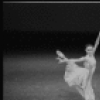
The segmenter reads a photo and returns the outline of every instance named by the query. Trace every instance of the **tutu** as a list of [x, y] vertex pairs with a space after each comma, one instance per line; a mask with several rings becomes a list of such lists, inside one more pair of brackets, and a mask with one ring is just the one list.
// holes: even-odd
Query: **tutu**
[[65, 81], [66, 82], [67, 82], [69, 86], [78, 85], [80, 85], [83, 89], [85, 87], [86, 83], [89, 73], [88, 69], [84, 68], [80, 68], [78, 65], [74, 64], [73, 66], [71, 65], [72, 66], [69, 65], [65, 67], [67, 67], [65, 73], [64, 77]]

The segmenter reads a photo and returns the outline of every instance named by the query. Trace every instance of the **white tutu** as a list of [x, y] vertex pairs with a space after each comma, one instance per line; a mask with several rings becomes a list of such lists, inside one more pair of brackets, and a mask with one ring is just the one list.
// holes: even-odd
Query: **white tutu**
[[88, 69], [84, 68], [80, 68], [78, 65], [74, 64], [73, 66], [69, 65], [65, 67], [67, 67], [65, 73], [64, 77], [65, 81], [66, 82], [67, 82], [69, 86], [78, 85], [80, 85], [83, 89], [85, 87], [86, 83], [89, 73]]

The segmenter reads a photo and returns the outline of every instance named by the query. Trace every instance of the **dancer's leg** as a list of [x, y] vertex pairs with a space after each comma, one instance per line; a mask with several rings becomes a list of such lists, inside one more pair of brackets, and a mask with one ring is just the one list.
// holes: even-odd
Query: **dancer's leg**
[[95, 100], [95, 95], [94, 91], [92, 87], [92, 84], [90, 84], [90, 92], [91, 100]]
[[92, 82], [93, 74], [95, 70], [96, 69], [92, 69], [92, 72], [91, 72], [89, 77], [88, 88], [90, 99], [91, 100], [95, 100], [95, 94], [92, 86]]
[[90, 80], [87, 86], [86, 85], [85, 94], [85, 100], [95, 100], [95, 96]]

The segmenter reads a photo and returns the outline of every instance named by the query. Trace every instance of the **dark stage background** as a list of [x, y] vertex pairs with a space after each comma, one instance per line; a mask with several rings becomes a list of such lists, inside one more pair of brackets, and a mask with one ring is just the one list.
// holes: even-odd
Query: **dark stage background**
[[[65, 64], [63, 64], [59, 65], [57, 60], [55, 58], [57, 57], [56, 53], [56, 49], [61, 51], [69, 58], [77, 58], [85, 55], [85, 48], [86, 44], [94, 44], [100, 30], [100, 8], [99, 10], [100, 4], [34, 4], [36, 3], [31, 4], [9, 3], [11, 4], [3, 3], [3, 42], [2, 40], [3, 46], [3, 96], [4, 100], [82, 100], [81, 96], [73, 89], [68, 87], [63, 78], [63, 77], [65, 70]], [[100, 96], [99, 97], [100, 91], [100, 81], [99, 77], [100, 69], [100, 46], [99, 46], [96, 52], [97, 66], [93, 79], [93, 87], [95, 91], [96, 95], [96, 100], [99, 100]]]
[[100, 8], [100, 4], [98, 3], [93, 4], [93, 3], [90, 4], [88, 3], [42, 3], [3, 3], [3, 33], [4, 53], [13, 52], [20, 52], [21, 54], [28, 51], [33, 53], [40, 52], [41, 55], [42, 51], [44, 53], [51, 53], [55, 54], [55, 50], [58, 49], [70, 52], [83, 52], [86, 44], [90, 43], [94, 44], [95, 41], [98, 34], [100, 30], [100, 16]]
[[[95, 41], [98, 35], [98, 32], [89, 32], [73, 31], [75, 32], [67, 31], [52, 31], [54, 32], [46, 31], [10, 31], [6, 30], [8, 31], [4, 31], [4, 36], [3, 40], [4, 46], [4, 53], [5, 55], [12, 54], [17, 54], [22, 55], [27, 54], [32, 55], [30, 54], [43, 55], [55, 55], [56, 51], [57, 50], [61, 50], [63, 52], [73, 53], [76, 54], [76, 55], [81, 53], [85, 54], [85, 48], [87, 44], [90, 44], [94, 45], [95, 43]], [[99, 54], [100, 48], [99, 46], [96, 52], [98, 54]]]

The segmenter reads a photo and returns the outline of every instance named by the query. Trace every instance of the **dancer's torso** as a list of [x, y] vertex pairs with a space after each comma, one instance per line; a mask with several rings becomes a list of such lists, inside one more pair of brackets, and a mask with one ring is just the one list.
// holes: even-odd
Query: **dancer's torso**
[[94, 72], [96, 65], [96, 59], [93, 57], [89, 57], [88, 54], [85, 58], [84, 65], [84, 67], [88, 69], [92, 68]]
[[[96, 61], [94, 57], [89, 57], [88, 54], [85, 58], [85, 60], [84, 64], [91, 66], [96, 66]], [[84, 67], [89, 67], [87, 66], [86, 66]]]

